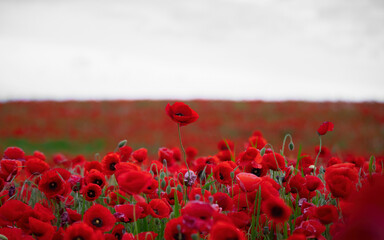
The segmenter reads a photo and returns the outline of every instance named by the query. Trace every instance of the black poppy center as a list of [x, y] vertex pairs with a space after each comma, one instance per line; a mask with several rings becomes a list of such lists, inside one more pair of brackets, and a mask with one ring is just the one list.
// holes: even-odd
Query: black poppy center
[[158, 209], [153, 209], [153, 211], [156, 212], [154, 213], [158, 215], [159, 213]]
[[115, 233], [115, 235], [114, 235], [116, 239], [121, 240], [121, 235], [119, 233]]
[[52, 182], [49, 184], [49, 188], [53, 190], [54, 189], [57, 187], [57, 183], [56, 182]]
[[96, 184], [100, 186], [101, 186], [103, 182], [101, 181], [103, 180], [97, 179], [93, 182]]
[[114, 171], [117, 169], [115, 167], [116, 163], [114, 162], [109, 165], [110, 170]]
[[73, 240], [84, 240], [84, 238], [80, 236], [76, 236], [78, 237], [73, 238]]
[[100, 218], [96, 218], [92, 220], [92, 224], [97, 227], [101, 227], [103, 223], [101, 219]]
[[262, 170], [263, 169], [257, 168], [253, 168], [251, 172], [253, 174], [259, 177], [261, 176]]
[[219, 176], [220, 180], [224, 180], [224, 177], [222, 173], [219, 173]]
[[92, 197], [91, 198], [95, 197], [95, 191], [91, 190], [90, 189], [87, 193], [88, 197]]
[[283, 213], [283, 211], [281, 207], [276, 206], [272, 208], [271, 211], [272, 216], [276, 217], [280, 217]]
[[182, 233], [178, 232], [180, 233], [176, 233], [173, 237], [174, 240], [185, 240], [186, 238], [186, 236]]
[[181, 113], [177, 113], [174, 115], [179, 116], [185, 116]]

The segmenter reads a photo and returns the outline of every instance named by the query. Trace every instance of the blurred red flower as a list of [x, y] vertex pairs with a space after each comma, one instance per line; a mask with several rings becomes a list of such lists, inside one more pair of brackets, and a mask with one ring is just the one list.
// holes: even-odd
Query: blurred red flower
[[320, 135], [324, 135], [329, 131], [333, 131], [334, 127], [334, 124], [332, 122], [326, 121], [327, 122], [323, 122], [318, 129], [317, 132]]
[[288, 205], [281, 199], [276, 197], [272, 198], [270, 198], [263, 202], [262, 207], [263, 212], [273, 221], [276, 223], [280, 223], [284, 222], [288, 220], [292, 212]]
[[166, 109], [165, 109], [168, 116], [174, 121], [180, 124], [180, 126], [184, 126], [194, 122], [199, 118], [199, 115], [186, 104], [182, 102], [175, 102], [173, 105], [167, 104]]

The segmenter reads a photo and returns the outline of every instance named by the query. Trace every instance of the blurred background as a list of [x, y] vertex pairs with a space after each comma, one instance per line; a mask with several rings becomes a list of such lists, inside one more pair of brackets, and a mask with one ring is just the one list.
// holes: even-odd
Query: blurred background
[[215, 154], [215, 143], [223, 138], [235, 139], [240, 150], [254, 130], [262, 130], [266, 139], [279, 146], [285, 133], [291, 132], [310, 153], [317, 143], [316, 129], [325, 120], [335, 121], [335, 130], [326, 142], [333, 151], [353, 151], [363, 155], [383, 153], [384, 125], [384, 82], [383, 77], [384, 55], [384, 2], [380, 0], [258, 0], [162, 0], [97, 1], [81, 0], [0, 0], [0, 149], [16, 144], [30, 151], [37, 150], [49, 153], [88, 154], [111, 151], [120, 140], [125, 139], [134, 147], [147, 147], [153, 155], [159, 146], [178, 146], [176, 128], [164, 113], [165, 104], [180, 99], [192, 105], [201, 116], [196, 124], [186, 127], [184, 137], [187, 145], [200, 147], [200, 154]]

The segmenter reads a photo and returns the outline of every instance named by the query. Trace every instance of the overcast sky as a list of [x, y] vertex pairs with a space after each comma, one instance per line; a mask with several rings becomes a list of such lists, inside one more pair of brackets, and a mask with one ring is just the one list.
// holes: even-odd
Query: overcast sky
[[0, 100], [23, 99], [171, 99], [207, 98], [211, 99], [312, 100], [341, 100], [354, 101], [369, 100], [384, 101], [384, 0], [378, 0], [155, 0], [123, 0], [119, 1], [73, 0], [0, 0]]

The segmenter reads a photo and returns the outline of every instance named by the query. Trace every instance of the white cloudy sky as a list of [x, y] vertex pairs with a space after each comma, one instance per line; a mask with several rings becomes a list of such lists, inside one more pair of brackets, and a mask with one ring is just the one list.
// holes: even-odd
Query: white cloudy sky
[[384, 101], [384, 0], [167, 0], [54, 0], [0, 0], [0, 100], [21, 99], [112, 99], [175, 98], [252, 99], [275, 100], [297, 99], [304, 100], [345, 100], [354, 101], [369, 100]]

